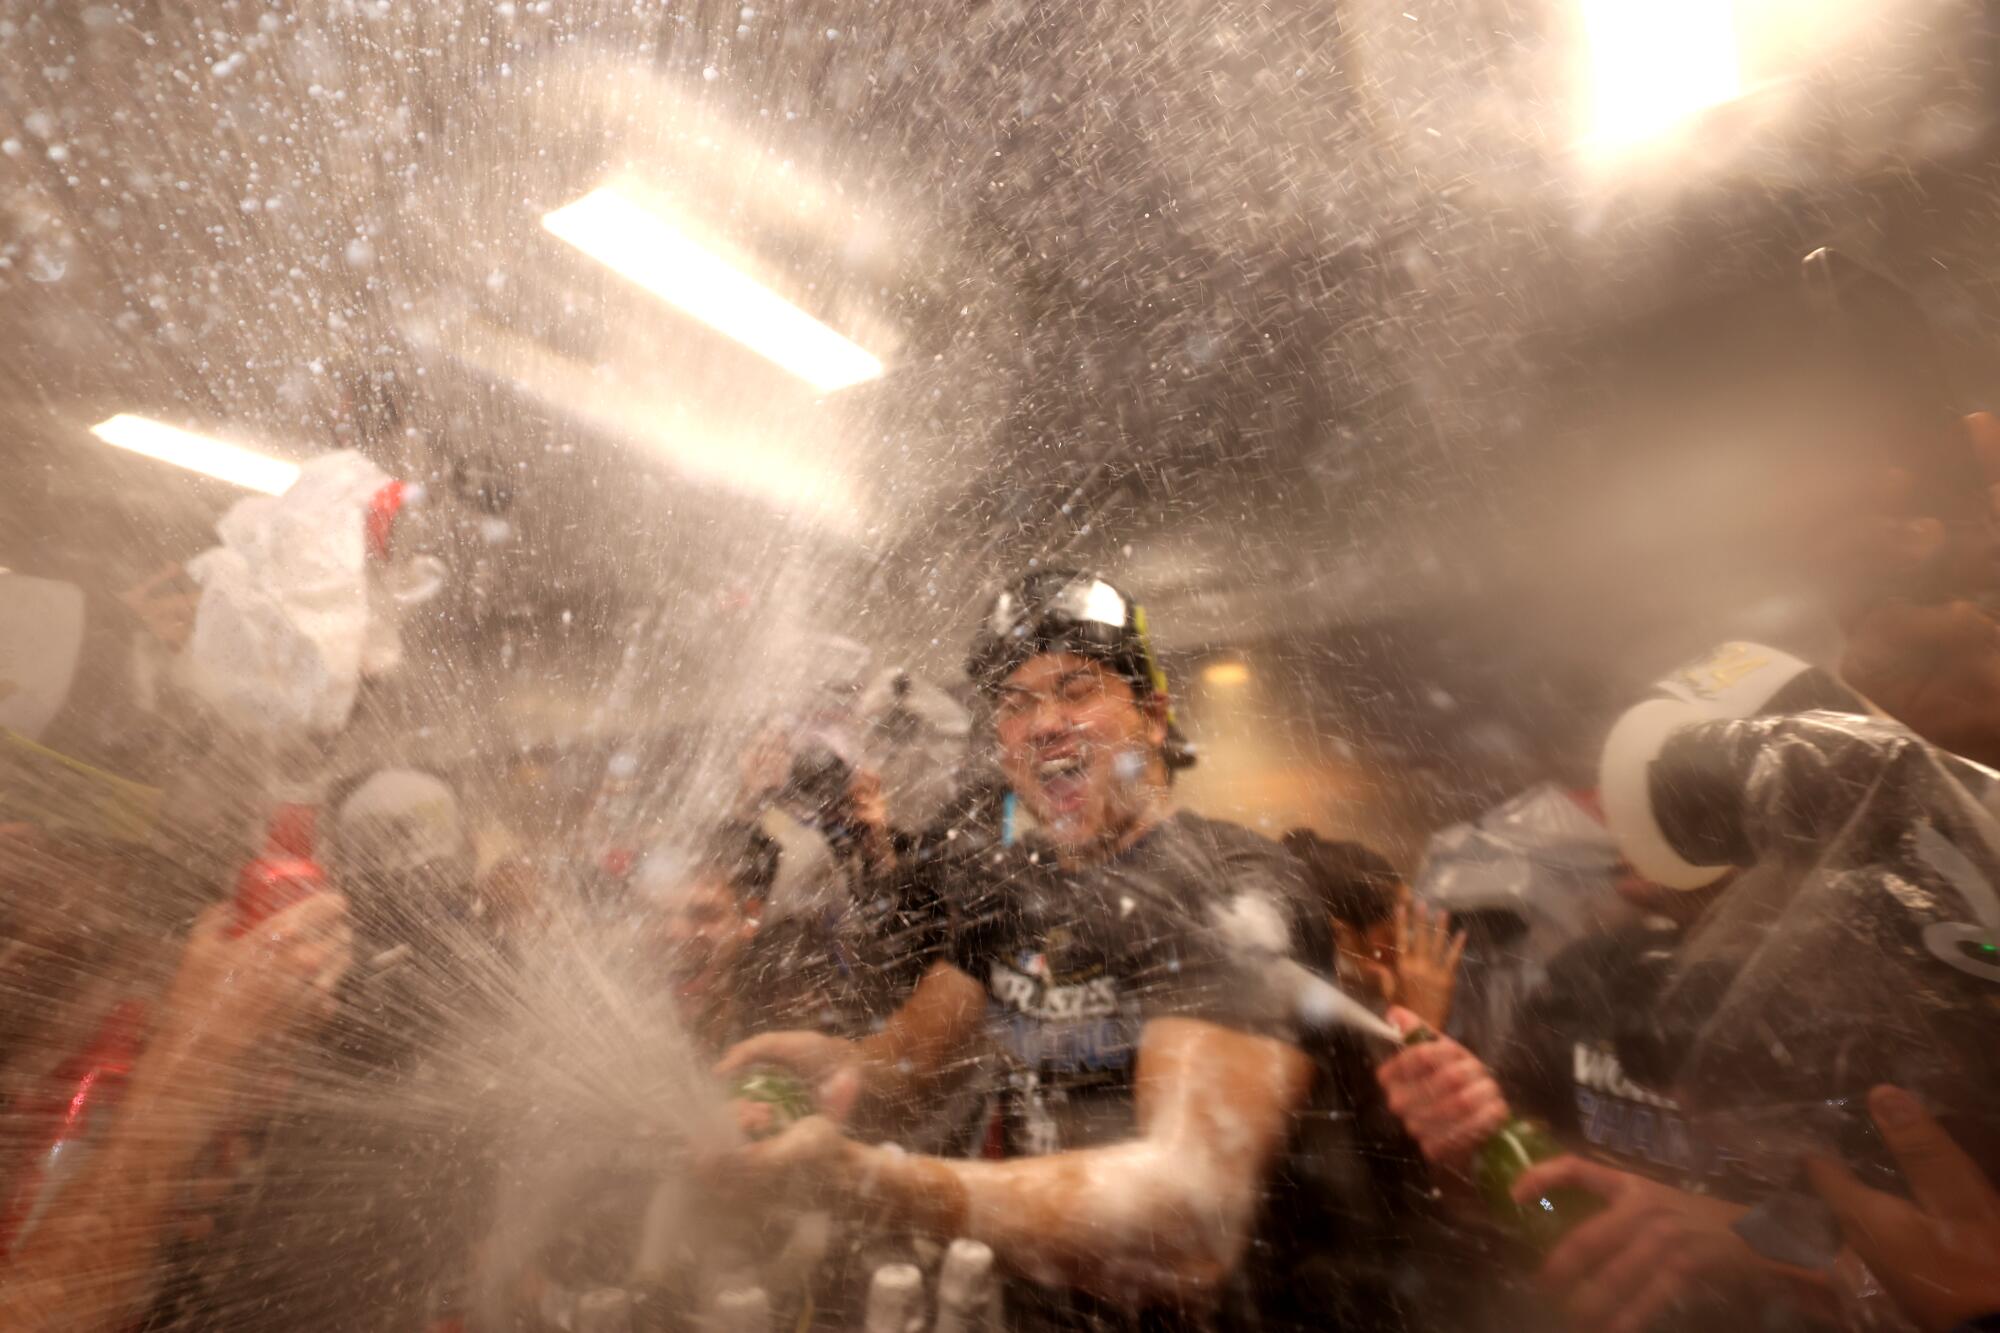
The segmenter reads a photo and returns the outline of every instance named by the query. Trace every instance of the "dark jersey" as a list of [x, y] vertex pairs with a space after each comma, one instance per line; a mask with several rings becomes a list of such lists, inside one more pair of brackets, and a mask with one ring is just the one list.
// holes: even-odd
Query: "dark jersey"
[[[986, 986], [988, 1027], [1000, 1064], [996, 1144], [1009, 1156], [1037, 1155], [1116, 1142], [1136, 1135], [1133, 1080], [1140, 1033], [1155, 1018], [1186, 1017], [1287, 1041], [1298, 1041], [1288, 996], [1272, 979], [1271, 961], [1324, 955], [1300, 946], [1317, 937], [1319, 914], [1308, 911], [1296, 864], [1279, 846], [1238, 826], [1178, 813], [1111, 862], [1066, 873], [1048, 855], [998, 846], [929, 868], [938, 929], [934, 952]], [[1235, 1291], [1219, 1315], [1156, 1309], [1136, 1315], [1104, 1308], [1080, 1295], [1022, 1285], [1009, 1292], [1010, 1324], [1030, 1328], [1182, 1327], [1230, 1321], [1257, 1293]], [[1274, 1195], [1238, 1285], [1247, 1286], [1250, 1271], [1297, 1218], [1297, 1209]], [[1279, 1194], [1304, 1176], [1281, 1168], [1267, 1184]]]
[[1181, 813], [1163, 823], [1117, 860], [1073, 873], [1056, 870], [1052, 860], [998, 853], [997, 872], [958, 879], [950, 904], [949, 962], [987, 986], [989, 1031], [1004, 1059], [1006, 1144], [1011, 1155], [1035, 1155], [1116, 1141], [1134, 1134], [1132, 1080], [1140, 1030], [1156, 1017], [1188, 1017], [1286, 1040], [1294, 1037], [1288, 1007], [1255, 970], [1255, 957], [1295, 953], [1302, 898], [1294, 862], [1279, 846], [1232, 825]]
[[1641, 1030], [1635, 1019], [1655, 1012], [1659, 980], [1680, 940], [1679, 930], [1655, 917], [1644, 922], [1576, 942], [1552, 959], [1544, 982], [1523, 1001], [1495, 1068], [1504, 1093], [1519, 1112], [1548, 1122], [1565, 1142], [1584, 1145], [1611, 1165], [1681, 1187], [1717, 1176], [1721, 1165], [1697, 1143], [1677, 1102], [1660, 1087], [1643, 1085], [1628, 1071], [1624, 1057]]
[[1651, 1021], [1658, 1016], [1661, 986], [1682, 940], [1679, 928], [1657, 917], [1575, 942], [1551, 960], [1545, 980], [1522, 1002], [1512, 1034], [1495, 1066], [1500, 1083], [1517, 1110], [1548, 1122], [1566, 1142], [1581, 1144], [1614, 1166], [1681, 1187], [1715, 1175], [1718, 1166], [1696, 1143], [1682, 1110], [1666, 1089], [1671, 1080], [1671, 1059], [1654, 1058], [1661, 1071], [1650, 1079], [1627, 1065], [1634, 1053], [1659, 1044]]

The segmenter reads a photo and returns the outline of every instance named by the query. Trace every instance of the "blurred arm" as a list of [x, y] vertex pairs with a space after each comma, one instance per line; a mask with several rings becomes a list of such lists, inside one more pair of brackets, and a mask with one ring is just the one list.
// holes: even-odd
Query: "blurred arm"
[[112, 1134], [0, 1276], [0, 1324], [19, 1333], [78, 1333], [100, 1329], [115, 1333], [137, 1318], [153, 1284], [153, 1256], [203, 1148], [226, 1118], [230, 1097], [219, 1089], [219, 1071], [192, 1040], [177, 1034], [165, 1034], [136, 1064], [129, 1094]]
[[953, 965], [940, 962], [930, 966], [905, 1004], [894, 1013], [879, 1032], [856, 1043], [865, 1068], [864, 1087], [877, 1100], [895, 1101], [920, 1092], [926, 1085], [947, 1073], [966, 1052], [981, 1031], [986, 1000], [985, 987]]
[[821, 1110], [844, 1122], [858, 1098], [876, 1110], [890, 1112], [920, 1096], [970, 1050], [981, 1029], [986, 998], [984, 987], [949, 962], [932, 963], [903, 1005], [892, 1014], [879, 1032], [857, 1042], [808, 1031], [770, 1033], [752, 1037], [730, 1049], [717, 1064], [717, 1073], [725, 1076], [760, 1065], [780, 1065], [815, 1084]]
[[323, 1012], [350, 959], [351, 937], [341, 896], [327, 892], [285, 910], [250, 934], [231, 936], [232, 906], [212, 907], [197, 923], [166, 998], [151, 1043], [135, 1063], [127, 1095], [105, 1139], [0, 1274], [0, 1325], [13, 1333], [119, 1333], [139, 1317], [153, 1286], [155, 1252], [208, 1141], [242, 1110], [259, 1079], [276, 1080], [280, 1071], [266, 1058], [270, 1043], [306, 1018]]
[[1007, 1162], [947, 1160], [840, 1141], [836, 1181], [890, 1218], [941, 1237], [961, 1235], [986, 1242], [1008, 1267], [1049, 1285], [1075, 1286], [1122, 1303], [1209, 1299], [1231, 1272], [1247, 1243], [1266, 1175], [1287, 1139], [1293, 1114], [1309, 1092], [1313, 1068], [1309, 1057], [1287, 1043], [1183, 1017], [1149, 1022], [1141, 1036], [1135, 1085], [1138, 1137], [1124, 1143]]

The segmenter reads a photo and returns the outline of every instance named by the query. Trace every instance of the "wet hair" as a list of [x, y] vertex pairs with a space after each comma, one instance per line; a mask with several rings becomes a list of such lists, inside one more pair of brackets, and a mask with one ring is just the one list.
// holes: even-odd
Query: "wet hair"
[[1385, 857], [1360, 843], [1348, 841], [1329, 841], [1301, 827], [1284, 834], [1283, 845], [1304, 865], [1308, 882], [1326, 912], [1335, 919], [1356, 929], [1366, 929], [1390, 919], [1397, 905], [1401, 877]]

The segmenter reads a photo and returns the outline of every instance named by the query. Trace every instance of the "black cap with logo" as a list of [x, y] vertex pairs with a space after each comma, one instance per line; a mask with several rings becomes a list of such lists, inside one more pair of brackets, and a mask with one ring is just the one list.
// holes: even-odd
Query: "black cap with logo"
[[[967, 674], [982, 693], [991, 697], [1010, 674], [1032, 658], [1043, 653], [1069, 652], [1103, 661], [1131, 684], [1136, 695], [1168, 697], [1167, 680], [1152, 650], [1145, 609], [1106, 580], [1094, 574], [1072, 570], [1033, 570], [999, 592], [977, 630], [967, 664]], [[1166, 756], [1170, 769], [1191, 767], [1196, 755], [1169, 713]]]

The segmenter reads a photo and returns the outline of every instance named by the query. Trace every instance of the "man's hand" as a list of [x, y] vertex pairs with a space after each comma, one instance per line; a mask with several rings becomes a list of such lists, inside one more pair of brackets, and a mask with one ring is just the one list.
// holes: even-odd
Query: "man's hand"
[[[1509, 1108], [1489, 1070], [1467, 1048], [1440, 1034], [1437, 1039], [1402, 1051], [1378, 1067], [1377, 1076], [1386, 1093], [1389, 1105], [1430, 1162], [1454, 1168], [1463, 1166], [1473, 1150], [1510, 1117]], [[1389, 1016], [1406, 1035], [1423, 1021], [1408, 1009], [1390, 1009]]]
[[1870, 1111], [1910, 1185], [1915, 1203], [1863, 1186], [1845, 1165], [1823, 1158], [1805, 1163], [1812, 1185], [1838, 1213], [1847, 1241], [1909, 1314], [1929, 1333], [1940, 1333], [1972, 1318], [2000, 1311], [2000, 1192], [1908, 1092], [1884, 1085], [1869, 1094]]
[[1989, 764], [2000, 764], [2000, 624], [1979, 607], [1965, 600], [1929, 605], [1891, 599], [1868, 608], [1850, 621], [1841, 672], [1846, 681], [1911, 730], [1949, 751]]
[[1441, 1031], [1448, 1020], [1455, 987], [1456, 972], [1467, 941], [1466, 932], [1451, 933], [1448, 913], [1422, 903], [1412, 902], [1399, 905], [1396, 915], [1397, 957], [1397, 1000], [1435, 1030]]
[[1894, 470], [1879, 479], [1868, 514], [1844, 517], [1829, 568], [1847, 637], [1842, 678], [1892, 716], [1939, 746], [1987, 763], [2000, 763], [2000, 626], [1988, 610], [2000, 593], [2000, 565], [1992, 520], [2000, 514], [2000, 474], [2000, 419], [1981, 413], [1964, 419], [1966, 438], [1989, 480], [1988, 522], [1944, 523], [1936, 517], [1906, 514], [1909, 478]]
[[346, 900], [336, 893], [319, 893], [282, 911], [241, 936], [232, 936], [233, 903], [216, 904], [199, 917], [163, 1004], [158, 1039], [173, 1043], [224, 1075], [241, 1073], [247, 1056], [311, 1018], [324, 1017], [331, 1009], [333, 992], [351, 961], [352, 931], [347, 921]]
[[[726, 1051], [714, 1070], [724, 1080], [760, 1066], [779, 1066], [812, 1086], [815, 1104], [824, 1117], [843, 1125], [851, 1116], [865, 1086], [865, 1060], [862, 1050], [852, 1041], [808, 1031], [767, 1033], [749, 1038]], [[738, 1124], [746, 1134], [754, 1136], [768, 1128], [768, 1109], [759, 1104], [739, 1103]]]
[[781, 1066], [812, 1085], [819, 1109], [845, 1124], [864, 1101], [871, 1112], [922, 1103], [933, 1081], [958, 1066], [981, 1030], [987, 1000], [984, 986], [950, 964], [940, 960], [927, 970], [909, 997], [870, 1037], [853, 1042], [812, 1032], [770, 1033], [744, 1041], [725, 1053], [715, 1072], [725, 1078], [761, 1064]]
[[774, 1137], [751, 1144], [733, 1157], [732, 1181], [740, 1185], [745, 1183], [773, 1198], [802, 1203], [853, 1193], [855, 1182], [856, 1145], [844, 1135], [839, 1123], [825, 1115], [812, 1115], [797, 1122]]
[[1604, 1330], [1608, 1333], [1643, 1333], [1660, 1314], [1696, 1288], [1707, 1289], [1760, 1275], [1765, 1266], [1730, 1226], [1742, 1209], [1567, 1155], [1529, 1168], [1515, 1183], [1512, 1196], [1522, 1204], [1556, 1190], [1582, 1190], [1602, 1198], [1607, 1207], [1570, 1231], [1548, 1256], [1538, 1275], [1578, 1329]]
[[258, 1059], [272, 1043], [330, 1004], [332, 988], [346, 968], [351, 950], [344, 898], [324, 892], [288, 908], [240, 936], [230, 934], [234, 904], [221, 903], [201, 914], [162, 1004], [153, 1038], [138, 1060], [120, 1116], [30, 1238], [12, 1256], [0, 1293], [0, 1326], [20, 1331], [132, 1328], [142, 1315], [155, 1270], [152, 1258], [198, 1170], [203, 1150], [243, 1107], [246, 1095], [282, 1085]]

